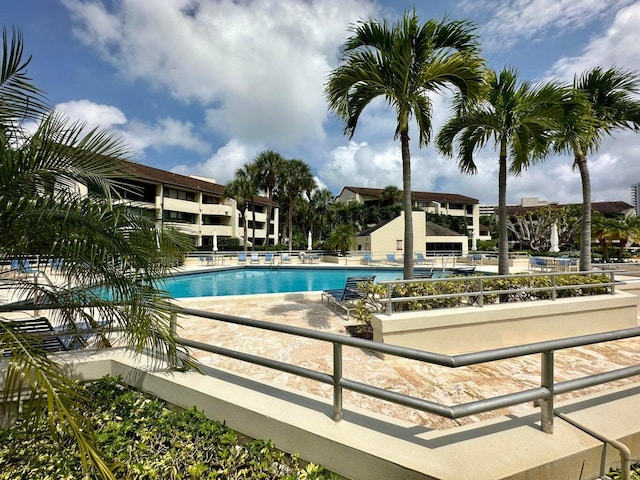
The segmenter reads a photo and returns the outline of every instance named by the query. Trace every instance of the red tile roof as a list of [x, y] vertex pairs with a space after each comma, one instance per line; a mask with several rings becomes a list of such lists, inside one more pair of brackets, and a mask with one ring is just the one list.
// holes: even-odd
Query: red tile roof
[[[457, 203], [470, 204], [478, 204], [480, 200], [473, 198], [458, 194], [437, 192], [428, 192], [412, 191], [412, 200], [417, 201], [424, 200], [429, 201]], [[345, 186], [342, 191], [349, 190], [355, 193], [376, 198], [380, 196], [383, 190], [384, 189], [378, 188]]]

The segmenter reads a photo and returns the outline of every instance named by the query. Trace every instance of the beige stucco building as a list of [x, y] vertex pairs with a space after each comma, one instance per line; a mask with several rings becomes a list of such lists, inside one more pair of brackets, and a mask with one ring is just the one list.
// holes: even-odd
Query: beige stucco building
[[[124, 199], [136, 207], [153, 212], [154, 217], [159, 225], [172, 226], [184, 232], [193, 238], [196, 247], [213, 247], [213, 238], [236, 237], [243, 241], [243, 228], [236, 201], [224, 195], [225, 187], [208, 178], [186, 176], [136, 163], [130, 162], [127, 167], [130, 178], [128, 183], [136, 189], [121, 191]], [[279, 209], [277, 204], [273, 204], [271, 219], [267, 220], [267, 206], [270, 199], [256, 196], [254, 200], [255, 210], [255, 225], [256, 245], [266, 245], [268, 233], [270, 244], [277, 243]], [[248, 240], [252, 241], [253, 229], [253, 213], [249, 210], [245, 213], [248, 220]]]
[[[414, 251], [432, 255], [449, 254], [468, 255], [468, 239], [478, 236], [480, 231], [479, 214], [479, 200], [458, 194], [429, 192], [412, 192], [413, 211]], [[357, 250], [369, 251], [375, 254], [400, 253], [404, 250], [403, 242], [404, 234], [404, 215], [402, 212], [400, 216], [388, 222], [363, 229], [357, 236]], [[383, 189], [348, 186], [344, 188], [334, 201], [346, 203], [355, 202], [363, 204], [378, 204]], [[455, 232], [428, 221], [429, 214], [447, 215], [465, 217], [469, 236]]]

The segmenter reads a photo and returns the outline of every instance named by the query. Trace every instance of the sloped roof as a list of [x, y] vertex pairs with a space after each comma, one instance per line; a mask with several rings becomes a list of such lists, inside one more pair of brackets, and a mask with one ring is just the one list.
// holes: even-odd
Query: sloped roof
[[[225, 186], [204, 180], [195, 178], [180, 174], [175, 173], [138, 163], [127, 161], [125, 169], [128, 174], [137, 179], [179, 187], [224, 197]], [[260, 196], [255, 196], [254, 202], [262, 204], [268, 204], [270, 199]], [[270, 203], [277, 205], [274, 201]]]
[[[427, 236], [465, 236], [465, 235], [447, 228], [438, 224], [428, 221], [426, 223], [426, 230]], [[372, 227], [362, 230], [355, 235], [359, 237], [368, 236], [375, 231], [382, 227], [386, 225], [396, 219], [392, 219], [378, 224]]]
[[[438, 192], [428, 192], [412, 191], [412, 201], [418, 201], [423, 200], [430, 201], [458, 203], [473, 204], [479, 203], [479, 200], [474, 198], [458, 194]], [[345, 186], [342, 191], [349, 190], [355, 193], [376, 198], [380, 197], [383, 189], [379, 188]]]
[[[633, 208], [633, 206], [623, 201], [610, 201], [606, 202], [591, 202], [592, 210], [597, 211], [606, 216], [609, 215], [620, 215]], [[546, 208], [556, 209], [565, 207], [566, 206], [579, 206], [582, 204], [549, 204], [551, 205], [525, 207], [517, 206], [507, 206], [507, 215], [521, 215], [529, 212]]]

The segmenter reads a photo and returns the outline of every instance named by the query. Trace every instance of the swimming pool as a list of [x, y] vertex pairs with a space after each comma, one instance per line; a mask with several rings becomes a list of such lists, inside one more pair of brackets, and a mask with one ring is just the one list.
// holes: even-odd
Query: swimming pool
[[[242, 268], [190, 274], [176, 276], [166, 279], [162, 286], [173, 298], [185, 298], [207, 296], [249, 295], [255, 294], [300, 292], [344, 288], [347, 276], [359, 276], [376, 275], [375, 281], [394, 280], [402, 278], [402, 269], [338, 268], [285, 268], [255, 268], [248, 267]], [[434, 278], [443, 273], [439, 271], [434, 271]]]

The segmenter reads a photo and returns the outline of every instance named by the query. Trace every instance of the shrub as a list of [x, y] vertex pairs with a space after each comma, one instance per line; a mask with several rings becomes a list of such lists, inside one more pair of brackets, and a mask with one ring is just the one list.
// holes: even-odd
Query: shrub
[[[115, 378], [106, 378], [88, 387], [88, 397], [81, 407], [94, 425], [98, 445], [105, 459], [118, 479], [233, 479], [258, 478], [281, 479], [325, 479], [338, 477], [313, 464], [303, 466], [296, 456], [288, 455], [276, 449], [269, 440], [246, 440], [229, 428], [208, 418], [194, 408], [187, 410], [170, 408], [163, 402], [122, 385]], [[0, 479], [32, 478], [55, 479], [100, 478], [93, 472], [84, 478], [74, 439], [59, 438], [58, 442], [53, 442], [45, 420], [34, 427], [21, 420], [12, 428], [0, 431]]]
[[[524, 273], [509, 279], [486, 277], [465, 278], [460, 280], [450, 281], [422, 282], [395, 284], [392, 290], [391, 298], [418, 297], [414, 300], [394, 303], [393, 311], [428, 310], [442, 308], [452, 308], [479, 303], [477, 297], [457, 295], [464, 293], [476, 292], [480, 290], [480, 281], [482, 281], [483, 299], [484, 304], [543, 300], [552, 298], [552, 275], [532, 275]], [[362, 329], [371, 325], [371, 314], [387, 311], [386, 297], [388, 293], [386, 286], [370, 283], [363, 286], [364, 298], [357, 303], [354, 316]], [[583, 284], [587, 285], [609, 282], [609, 276], [602, 274], [592, 274], [588, 275], [556, 275], [556, 286], [559, 287]], [[609, 287], [580, 287], [556, 290], [557, 298], [609, 294]], [[439, 296], [446, 295], [441, 298], [418, 298]], [[494, 291], [507, 293], [490, 293]]]

